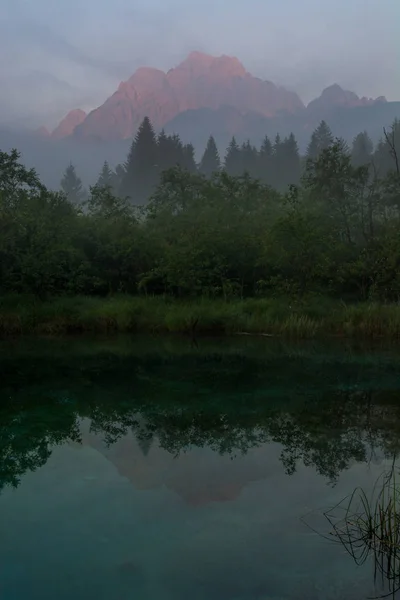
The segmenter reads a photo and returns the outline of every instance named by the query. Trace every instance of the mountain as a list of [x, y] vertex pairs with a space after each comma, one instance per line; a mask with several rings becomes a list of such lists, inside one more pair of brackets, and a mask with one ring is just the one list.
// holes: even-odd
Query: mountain
[[201, 448], [193, 448], [181, 454], [178, 461], [171, 453], [160, 447], [157, 438], [147, 452], [143, 453], [141, 446], [133, 434], [121, 438], [113, 445], [106, 447], [96, 435], [84, 430], [81, 442], [103, 455], [116, 469], [120, 475], [132, 483], [137, 490], [151, 490], [162, 488], [169, 490], [178, 496], [187, 506], [200, 507], [215, 503], [236, 500], [248, 486], [267, 477], [274, 477], [279, 471], [278, 464], [278, 450], [265, 446], [251, 449], [242, 460], [242, 464], [238, 464], [227, 455], [219, 457], [218, 465], [210, 453]]
[[216, 109], [206, 108], [190, 109], [180, 113], [165, 125], [164, 129], [167, 134], [177, 133], [185, 143], [191, 143], [194, 139], [196, 148], [204, 148], [211, 132], [220, 147], [225, 148], [233, 135], [241, 142], [250, 139], [256, 142], [261, 134], [262, 138], [275, 120], [254, 112], [241, 111], [229, 105], [223, 105]]
[[193, 51], [184, 61], [166, 73], [156, 68], [141, 67], [126, 81], [121, 83], [116, 91], [100, 106], [87, 115], [81, 110], [72, 110], [52, 133], [52, 138], [58, 139], [72, 136], [77, 140], [114, 141], [132, 138], [144, 117], [148, 116], [157, 131], [164, 127], [166, 131], [180, 134], [188, 142], [203, 146], [211, 133], [224, 145], [233, 134], [240, 140], [251, 139], [256, 144], [265, 134], [274, 135], [278, 132], [283, 136], [296, 129], [307, 133], [315, 127], [321, 119], [331, 120], [338, 110], [380, 106], [387, 103], [384, 97], [375, 99], [362, 97], [335, 84], [324, 89], [320, 96], [305, 106], [298, 95], [274, 84], [251, 75], [237, 58], [224, 55], [217, 57]]
[[51, 137], [55, 139], [59, 139], [67, 137], [72, 135], [77, 126], [84, 122], [87, 115], [83, 110], [79, 109], [74, 109], [69, 112], [66, 116], [60, 123], [52, 132]]
[[311, 101], [307, 106], [307, 112], [312, 113], [319, 112], [326, 113], [338, 107], [348, 108], [352, 108], [360, 106], [371, 106], [378, 103], [385, 103], [387, 102], [386, 98], [382, 96], [376, 99], [363, 97], [361, 98], [351, 91], [345, 90], [337, 84], [334, 84], [326, 88], [325, 88], [319, 97]]
[[[198, 160], [204, 150], [206, 140], [210, 133], [216, 132], [215, 137], [221, 156], [224, 155], [230, 136], [235, 134], [239, 143], [250, 139], [253, 144], [259, 145], [266, 133], [272, 139], [278, 131], [284, 137], [292, 130], [299, 144], [301, 151], [304, 152], [312, 132], [320, 121], [320, 115], [305, 110], [300, 113], [284, 117], [267, 118], [255, 113], [245, 113], [228, 106], [223, 106], [216, 110], [210, 109], [194, 109], [183, 112], [166, 124], [165, 129], [167, 133], [178, 133], [184, 142], [192, 142], [195, 147]], [[27, 166], [36, 168], [44, 183], [54, 189], [58, 189], [63, 172], [70, 162], [74, 164], [85, 186], [95, 183], [105, 159], [113, 167], [125, 161], [130, 145], [130, 140], [101, 141], [94, 143], [89, 139], [83, 141], [73, 136], [61, 139], [27, 131], [23, 132], [2, 129], [0, 133], [0, 149], [6, 152], [16, 147], [22, 154], [22, 160]], [[359, 132], [366, 130], [375, 144], [382, 136], [384, 126], [390, 127], [396, 117], [400, 119], [400, 102], [375, 103], [371, 106], [337, 107], [330, 110], [327, 120], [335, 136], [342, 137], [350, 143]]]
[[[156, 129], [160, 129], [178, 115], [186, 111], [206, 108], [216, 110], [223, 106], [228, 105], [241, 111], [258, 113], [263, 116], [271, 118], [281, 113], [292, 114], [304, 110], [305, 106], [298, 95], [268, 81], [264, 81], [248, 73], [237, 58], [225, 56], [215, 57], [198, 52], [193, 52], [180, 64], [166, 73], [155, 68], [141, 67], [126, 81], [121, 83], [115, 93], [73, 127], [74, 136], [81, 139], [110, 140], [132, 138], [144, 117], [148, 116]], [[53, 136], [70, 135], [74, 123], [70, 113], [53, 134]]]
[[50, 137], [51, 135], [49, 131], [46, 127], [42, 126], [41, 125], [33, 134], [39, 138], [41, 138], [45, 139]]
[[364, 104], [327, 103], [323, 106], [314, 105], [310, 108], [293, 114], [282, 114], [269, 118], [258, 113], [241, 111], [229, 106], [223, 106], [216, 110], [208, 109], [189, 110], [181, 113], [165, 125], [165, 132], [170, 133], [178, 133], [184, 143], [192, 142], [196, 148], [204, 149], [208, 137], [212, 132], [221, 151], [226, 148], [233, 134], [240, 144], [248, 139], [257, 146], [261, 143], [266, 134], [273, 139], [278, 132], [283, 138], [293, 132], [297, 139], [301, 151], [305, 150], [311, 135], [322, 119], [326, 119], [335, 137], [342, 137], [350, 143], [359, 132], [366, 130], [374, 142], [378, 141], [382, 135], [384, 126], [389, 127], [395, 118], [400, 117], [400, 102], [386, 102], [378, 99]]
[[236, 58], [226, 56], [214, 57], [194, 51], [179, 65], [166, 73], [157, 69], [142, 67], [127, 81], [120, 84], [118, 90], [102, 105], [87, 115], [80, 109], [72, 110], [51, 134], [44, 127], [35, 132], [4, 130], [0, 131], [0, 149], [18, 148], [22, 153], [22, 159], [28, 165], [36, 168], [46, 184], [57, 188], [64, 169], [72, 161], [85, 185], [93, 184], [105, 159], [112, 167], [126, 159], [130, 142], [144, 116], [149, 116], [157, 131], [163, 126], [167, 133], [177, 133], [185, 143], [192, 142], [199, 160], [209, 135], [213, 133], [222, 157], [233, 134], [240, 144], [248, 139], [255, 145], [259, 145], [266, 134], [272, 139], [278, 132], [282, 137], [294, 132], [302, 152], [306, 147], [312, 132], [323, 118], [328, 122], [334, 135], [342, 137], [349, 142], [360, 132], [366, 130], [375, 143], [380, 139], [384, 126], [389, 127], [395, 118], [400, 116], [400, 102], [388, 102], [382, 97], [376, 99], [360, 98], [353, 92], [343, 89], [337, 84], [328, 87], [306, 107], [297, 95], [271, 83], [252, 76]]

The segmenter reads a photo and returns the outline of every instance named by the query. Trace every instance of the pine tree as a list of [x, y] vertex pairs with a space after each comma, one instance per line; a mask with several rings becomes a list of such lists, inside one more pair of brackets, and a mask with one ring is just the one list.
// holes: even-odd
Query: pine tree
[[122, 166], [123, 172], [122, 179], [120, 183], [120, 188], [121, 196], [130, 198], [133, 195], [136, 175], [135, 160], [135, 155], [136, 139], [134, 138], [131, 144], [126, 161]]
[[125, 166], [126, 172], [122, 187], [123, 195], [129, 197], [136, 204], [142, 204], [148, 199], [158, 182], [159, 169], [158, 160], [158, 149], [156, 137], [151, 123], [148, 117], [145, 117], [139, 128], [131, 147]]
[[112, 189], [114, 194], [123, 196], [123, 191], [122, 187], [126, 174], [126, 170], [124, 165], [118, 164], [115, 169], [112, 173]]
[[220, 159], [217, 147], [213, 136], [210, 136], [208, 140], [207, 145], [201, 160], [199, 168], [200, 172], [204, 174], [207, 177], [211, 177], [212, 174], [219, 171], [221, 167]]
[[85, 198], [85, 191], [83, 187], [81, 179], [77, 175], [75, 168], [71, 163], [66, 169], [63, 176], [60, 184], [62, 190], [70, 202], [77, 205], [82, 204]]
[[370, 164], [372, 156], [373, 150], [373, 143], [371, 139], [366, 131], [360, 133], [354, 138], [351, 152], [352, 156], [352, 162], [354, 166], [360, 166]]
[[105, 161], [97, 181], [96, 183], [96, 187], [103, 188], [112, 188], [113, 186], [113, 175], [112, 170], [111, 170], [107, 161]]
[[284, 176], [285, 178], [284, 169], [284, 159], [283, 144], [280, 136], [278, 132], [275, 138], [274, 143], [272, 147], [271, 168], [271, 177], [270, 184], [274, 189], [281, 190], [284, 186]]
[[164, 171], [168, 169], [172, 166], [171, 159], [171, 138], [167, 135], [163, 129], [157, 137], [157, 146], [158, 160], [157, 158], [158, 169], [160, 174]]
[[184, 154], [183, 145], [179, 135], [175, 134], [169, 138], [170, 142], [170, 152], [171, 166], [174, 167], [179, 166], [183, 166], [184, 158]]
[[251, 145], [249, 139], [246, 143], [242, 144], [241, 151], [240, 149], [241, 155], [242, 169], [243, 173], [247, 173], [251, 177], [257, 178], [258, 154], [257, 149]]
[[318, 158], [322, 151], [328, 148], [333, 144], [334, 140], [332, 133], [329, 127], [323, 119], [318, 126], [312, 134], [310, 142], [307, 149], [307, 159], [314, 160]]
[[183, 156], [182, 167], [190, 173], [195, 173], [197, 170], [195, 158], [195, 149], [193, 145], [189, 143], [183, 146]]
[[196, 172], [196, 165], [194, 157], [194, 149], [191, 144], [183, 145], [179, 135], [175, 134], [171, 136], [167, 136], [163, 129], [157, 139], [158, 157], [159, 173], [176, 166], [180, 166], [185, 169], [191, 172]]
[[258, 178], [264, 183], [271, 184], [272, 162], [273, 149], [272, 144], [270, 140], [266, 134], [260, 148], [258, 160], [258, 170], [257, 168]]
[[283, 174], [282, 185], [286, 186], [292, 184], [299, 184], [301, 173], [301, 165], [298, 145], [295, 137], [292, 132], [283, 142], [282, 147], [282, 158]]
[[241, 152], [239, 147], [234, 136], [233, 136], [226, 151], [224, 162], [224, 169], [228, 175], [236, 177], [243, 174], [243, 169]]

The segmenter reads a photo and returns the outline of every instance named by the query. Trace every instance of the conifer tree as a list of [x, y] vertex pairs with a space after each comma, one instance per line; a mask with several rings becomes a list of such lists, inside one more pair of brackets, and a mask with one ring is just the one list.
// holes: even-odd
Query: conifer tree
[[163, 129], [157, 138], [158, 157], [159, 173], [176, 166], [180, 166], [185, 169], [191, 172], [195, 172], [196, 168], [196, 165], [194, 157], [194, 147], [190, 144], [184, 145], [178, 135], [167, 136]]
[[113, 186], [113, 175], [112, 170], [111, 170], [107, 161], [105, 161], [97, 181], [96, 183], [96, 187], [103, 188], [112, 188]]
[[197, 169], [196, 165], [195, 156], [195, 149], [193, 145], [189, 143], [184, 145], [182, 151], [183, 149], [183, 154], [182, 167], [190, 173], [195, 173]]
[[63, 175], [61, 182], [61, 188], [68, 200], [72, 203], [77, 205], [81, 204], [84, 200], [86, 195], [81, 180], [77, 174], [74, 166], [71, 163], [66, 169]]
[[310, 142], [307, 149], [307, 159], [314, 160], [318, 158], [322, 151], [328, 148], [333, 144], [334, 140], [332, 133], [329, 127], [323, 119], [318, 126], [312, 134]]
[[353, 141], [351, 154], [352, 156], [352, 162], [354, 166], [360, 166], [369, 164], [371, 161], [373, 150], [373, 143], [366, 130], [356, 136]]
[[264, 183], [271, 184], [272, 162], [273, 149], [272, 144], [270, 140], [266, 134], [260, 148], [258, 160], [258, 170], [257, 168], [258, 178]]
[[275, 137], [274, 143], [272, 147], [271, 168], [271, 180], [269, 183], [272, 187], [278, 190], [282, 190], [285, 175], [284, 172], [284, 147], [279, 132]]
[[228, 175], [233, 176], [239, 176], [243, 174], [242, 158], [240, 150], [235, 137], [233, 136], [226, 151], [224, 162], [224, 169]]
[[282, 161], [283, 171], [282, 176], [283, 176], [281, 184], [285, 186], [292, 184], [299, 184], [301, 173], [301, 165], [298, 145], [295, 137], [292, 132], [283, 142], [282, 147]]
[[115, 169], [112, 173], [112, 187], [114, 194], [119, 195], [123, 195], [123, 190], [122, 188], [125, 176], [126, 176], [126, 170], [124, 165], [118, 164]]
[[175, 134], [169, 137], [170, 149], [170, 158], [172, 167], [179, 166], [183, 166], [184, 154], [183, 145], [179, 135]]
[[219, 171], [221, 167], [220, 159], [217, 147], [213, 136], [210, 136], [208, 140], [207, 145], [201, 160], [199, 168], [200, 172], [204, 174], [207, 177], [211, 177], [212, 174]]
[[242, 172], [247, 174], [251, 177], [257, 178], [257, 171], [258, 153], [256, 147], [252, 146], [249, 140], [246, 143], [242, 144], [241, 151], [240, 149], [241, 154]]
[[158, 164], [158, 150], [156, 137], [151, 123], [148, 117], [145, 117], [139, 128], [131, 147], [125, 167], [126, 171], [122, 187], [123, 195], [130, 197], [131, 201], [136, 204], [143, 204], [150, 196], [158, 182], [159, 167]]
[[163, 128], [157, 137], [157, 152], [158, 156], [157, 161], [159, 172], [161, 173], [169, 168], [170, 165], [169, 160], [169, 152], [170, 148], [169, 139]]
[[131, 198], [133, 194], [134, 190], [135, 178], [136, 174], [135, 163], [135, 155], [136, 137], [132, 141], [128, 154], [127, 158], [124, 164], [122, 165], [123, 171], [122, 179], [120, 183], [120, 188], [121, 196]]

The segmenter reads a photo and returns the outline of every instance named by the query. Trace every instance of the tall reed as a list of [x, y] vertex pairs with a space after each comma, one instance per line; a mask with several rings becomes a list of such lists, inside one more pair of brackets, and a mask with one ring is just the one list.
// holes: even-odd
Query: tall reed
[[356, 488], [351, 494], [330, 510], [324, 513], [327, 520], [332, 528], [330, 532], [331, 537], [340, 543], [358, 565], [363, 564], [368, 558], [372, 557], [374, 566], [374, 580], [376, 584], [378, 579], [388, 592], [376, 597], [381, 598], [391, 596], [395, 598], [400, 589], [400, 480], [394, 464], [391, 469], [380, 476], [375, 484], [372, 494], [368, 495], [362, 488]]

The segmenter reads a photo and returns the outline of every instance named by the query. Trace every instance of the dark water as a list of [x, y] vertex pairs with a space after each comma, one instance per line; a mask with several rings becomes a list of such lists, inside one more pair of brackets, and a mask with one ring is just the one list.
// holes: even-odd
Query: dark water
[[362, 599], [387, 592], [386, 582], [374, 581], [373, 559], [358, 567], [341, 544], [322, 537], [330, 532], [323, 513], [360, 485], [370, 491], [380, 473], [390, 465], [400, 449], [400, 354], [392, 350], [350, 348], [346, 346], [286, 345], [268, 340], [241, 339], [199, 342], [197, 347], [184, 340], [121, 339], [112, 341], [100, 340], [2, 342], [0, 351], [0, 600], [160, 600], [331, 600]]

